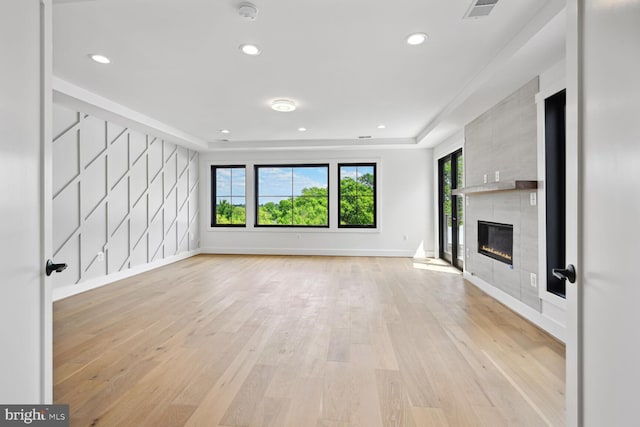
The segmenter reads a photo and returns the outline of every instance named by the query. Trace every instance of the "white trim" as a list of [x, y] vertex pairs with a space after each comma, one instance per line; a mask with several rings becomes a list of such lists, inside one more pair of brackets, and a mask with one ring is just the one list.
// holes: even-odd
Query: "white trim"
[[41, 168], [40, 172], [41, 192], [41, 260], [43, 267], [42, 271], [41, 302], [41, 387], [40, 399], [42, 404], [53, 404], [53, 329], [52, 280], [44, 274], [45, 260], [52, 256], [52, 170], [52, 70], [53, 37], [52, 32], [52, 7], [51, 0], [40, 0], [41, 59]]
[[566, 309], [559, 307], [555, 304], [549, 302], [545, 300], [541, 300], [542, 307], [542, 311], [543, 315], [555, 321], [560, 324], [566, 329]]
[[201, 253], [200, 248], [192, 251], [186, 252], [152, 262], [136, 267], [76, 284], [69, 285], [53, 290], [53, 300], [56, 301], [75, 295], [125, 279], [170, 264], [183, 260]]
[[[319, 256], [338, 256], [371, 257], [395, 257], [414, 258], [415, 251], [409, 250], [384, 250], [362, 249], [318, 249], [310, 248], [306, 249], [296, 248], [260, 248], [230, 247], [206, 247], [201, 249], [201, 253], [206, 254], [223, 254], [246, 255], [264, 255]], [[427, 257], [433, 256], [432, 253], [427, 252]]]
[[566, 89], [566, 78], [560, 78], [550, 84], [547, 88], [537, 93], [535, 97], [535, 103], [544, 107], [544, 101], [549, 97], [556, 94], [561, 91]]
[[567, 225], [567, 246], [566, 251], [567, 263], [573, 263], [577, 270], [577, 279], [575, 284], [568, 285], [566, 291], [567, 307], [566, 374], [565, 386], [566, 406], [566, 427], [582, 427], [584, 420], [583, 372], [583, 338], [582, 321], [583, 311], [581, 283], [582, 279], [582, 211], [580, 207], [583, 199], [582, 188], [583, 176], [581, 143], [583, 136], [583, 114], [586, 108], [582, 92], [583, 87], [584, 33], [584, 1], [567, 0], [566, 71], [567, 94], [566, 105], [566, 127], [567, 191], [566, 209]]
[[238, 141], [226, 142], [220, 141], [210, 142], [208, 148], [208, 152], [244, 152], [249, 151], [253, 152], [274, 151], [282, 151], [329, 150], [341, 151], [375, 149], [385, 150], [404, 149], [423, 149], [426, 148], [417, 144], [415, 138], [374, 138], [370, 139], [338, 139], [282, 140], [254, 141]]
[[515, 312], [550, 334], [560, 341], [565, 342], [566, 329], [562, 325], [520, 301], [508, 294], [476, 276], [465, 271], [462, 277]]
[[202, 151], [208, 149], [208, 142], [143, 114], [111, 100], [79, 87], [69, 82], [54, 76], [52, 80], [53, 84], [53, 98], [55, 102], [86, 113], [97, 116], [103, 119], [124, 125], [172, 142], [195, 151]]

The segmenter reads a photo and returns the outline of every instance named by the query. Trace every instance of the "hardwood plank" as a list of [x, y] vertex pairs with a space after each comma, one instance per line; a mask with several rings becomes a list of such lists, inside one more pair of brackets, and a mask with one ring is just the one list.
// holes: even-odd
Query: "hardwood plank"
[[382, 427], [380, 400], [378, 393], [376, 374], [376, 367], [377, 363], [374, 347], [368, 344], [352, 344], [351, 354], [352, 358], [349, 369], [353, 378], [353, 389], [350, 399], [350, 413], [349, 420], [352, 427]]
[[263, 400], [265, 392], [274, 374], [275, 367], [267, 365], [255, 365], [222, 418], [219, 424], [227, 426], [248, 426], [260, 402]]
[[403, 379], [399, 371], [377, 370], [376, 373], [378, 389], [378, 393], [380, 401], [381, 415], [383, 426], [388, 427], [415, 427], [416, 425], [412, 414], [407, 391], [404, 385]]
[[250, 426], [263, 427], [280, 427], [284, 425], [285, 420], [285, 416], [288, 410], [290, 403], [290, 399], [277, 399], [266, 397], [257, 403], [258, 404], [249, 423]]
[[319, 377], [310, 377], [298, 382], [294, 388], [291, 402], [282, 427], [290, 427], [311, 426], [316, 425], [321, 418], [322, 408], [323, 382], [323, 378]]
[[325, 366], [322, 401], [322, 419], [348, 422], [350, 418], [351, 405], [350, 401], [354, 391], [354, 386], [351, 372], [347, 363], [335, 362], [327, 362]]
[[152, 426], [175, 427], [182, 427], [195, 410], [196, 406], [168, 404], [163, 410], [155, 410], [150, 413], [145, 413], [144, 416], [138, 418], [139, 422], [139, 425]]
[[317, 427], [353, 427], [350, 423], [342, 421], [329, 420], [325, 419], [320, 419], [317, 424]]
[[412, 411], [415, 421], [418, 426], [441, 427], [449, 427], [450, 425], [447, 420], [444, 410], [440, 408], [413, 407]]
[[348, 328], [332, 328], [331, 337], [327, 357], [327, 361], [342, 362], [349, 362], [350, 358], [350, 332]]
[[245, 347], [242, 350], [232, 361], [222, 376], [211, 389], [207, 393], [192, 416], [185, 425], [188, 426], [208, 426], [212, 424], [218, 424], [231, 404], [258, 360], [260, 351], [262, 350], [273, 332], [273, 327], [269, 326], [262, 326], [252, 337]]
[[400, 368], [399, 372], [402, 378], [412, 406], [438, 406], [439, 398], [432, 384], [432, 379], [427, 374], [424, 367], [420, 361], [420, 356], [416, 349], [415, 344], [406, 331], [406, 327], [401, 324], [393, 324], [389, 326], [389, 330], [393, 347], [398, 359], [398, 364]]
[[372, 341], [376, 357], [376, 369], [395, 370], [399, 370], [398, 362], [389, 335], [388, 329], [385, 322], [381, 328], [372, 329]]

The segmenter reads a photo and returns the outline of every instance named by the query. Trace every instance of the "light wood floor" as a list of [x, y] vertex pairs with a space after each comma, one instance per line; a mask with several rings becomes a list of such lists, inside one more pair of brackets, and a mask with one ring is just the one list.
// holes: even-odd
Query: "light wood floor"
[[564, 426], [564, 346], [463, 280], [460, 275], [415, 268], [410, 259], [380, 258], [226, 256], [199, 256], [55, 303], [54, 308], [54, 402], [70, 404], [71, 426], [270, 426], [274, 427], [483, 426]]

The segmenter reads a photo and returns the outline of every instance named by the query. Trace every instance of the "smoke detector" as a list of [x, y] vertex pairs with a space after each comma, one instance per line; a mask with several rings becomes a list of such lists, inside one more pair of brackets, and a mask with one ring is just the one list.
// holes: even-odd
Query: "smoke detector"
[[246, 2], [248, 3], [243, 3], [239, 5], [238, 10], [239, 15], [246, 20], [251, 21], [255, 20], [258, 12], [257, 8], [254, 4]]

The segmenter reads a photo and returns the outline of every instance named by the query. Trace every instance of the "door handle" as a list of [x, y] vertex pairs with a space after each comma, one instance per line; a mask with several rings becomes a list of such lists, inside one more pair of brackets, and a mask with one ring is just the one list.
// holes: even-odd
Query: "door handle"
[[63, 271], [69, 266], [65, 263], [57, 263], [59, 264], [53, 263], [52, 259], [48, 259], [46, 263], [46, 275], [49, 276], [54, 272], [58, 273]]
[[569, 264], [566, 269], [553, 268], [552, 271], [553, 276], [561, 280], [567, 280], [571, 283], [575, 283], [576, 277], [576, 272], [575, 267], [571, 264]]

